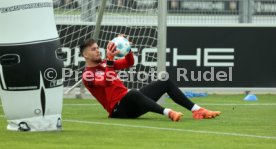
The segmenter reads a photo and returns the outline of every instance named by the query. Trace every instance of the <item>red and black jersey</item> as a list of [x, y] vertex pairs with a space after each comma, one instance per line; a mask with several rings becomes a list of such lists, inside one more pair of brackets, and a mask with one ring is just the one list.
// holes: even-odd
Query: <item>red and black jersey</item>
[[84, 71], [82, 76], [82, 80], [85, 86], [90, 92], [101, 104], [107, 111], [110, 115], [116, 103], [122, 99], [127, 93], [128, 90], [117, 76], [115, 70], [118, 70], [127, 68], [133, 65], [134, 64], [134, 60], [133, 53], [131, 52], [125, 56], [125, 58], [117, 60], [114, 61], [114, 67], [107, 67], [106, 65], [106, 61], [104, 61], [97, 66], [95, 67], [86, 67]]

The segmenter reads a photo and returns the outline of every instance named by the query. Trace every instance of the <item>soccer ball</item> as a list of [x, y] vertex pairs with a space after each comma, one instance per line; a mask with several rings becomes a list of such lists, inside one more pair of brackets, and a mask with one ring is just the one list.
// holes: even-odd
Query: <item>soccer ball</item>
[[131, 46], [129, 42], [126, 38], [122, 37], [117, 37], [113, 39], [112, 42], [114, 42], [116, 46], [117, 49], [120, 50], [120, 53], [119, 53], [115, 56], [119, 57], [123, 57], [128, 54], [131, 49]]

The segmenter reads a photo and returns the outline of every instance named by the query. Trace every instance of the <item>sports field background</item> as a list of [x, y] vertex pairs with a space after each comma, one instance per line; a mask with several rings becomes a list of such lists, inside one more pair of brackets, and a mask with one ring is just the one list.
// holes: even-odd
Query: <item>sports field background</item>
[[172, 122], [165, 116], [149, 113], [137, 119], [111, 119], [107, 118], [107, 114], [99, 104], [94, 100], [65, 99], [63, 109], [63, 131], [59, 132], [13, 132], [5, 130], [7, 122], [4, 116], [2, 106], [0, 112], [0, 149], [48, 149], [52, 148], [61, 149], [79, 148], [88, 149], [98, 149], [102, 148], [111, 149], [119, 149], [123, 148], [128, 149], [146, 149], [144, 148], [153, 149], [153, 148], [160, 149], [196, 148], [209, 149], [243, 149], [247, 148], [254, 149], [258, 148], [263, 149], [271, 149], [276, 148], [276, 95], [257, 95], [259, 101], [243, 101], [244, 95], [211, 95], [207, 97], [193, 98], [192, 100], [200, 105], [209, 109], [222, 111], [222, 115], [215, 119], [207, 120], [194, 120], [190, 112], [171, 102], [168, 98], [163, 106], [184, 112], [184, 118], [179, 122]]

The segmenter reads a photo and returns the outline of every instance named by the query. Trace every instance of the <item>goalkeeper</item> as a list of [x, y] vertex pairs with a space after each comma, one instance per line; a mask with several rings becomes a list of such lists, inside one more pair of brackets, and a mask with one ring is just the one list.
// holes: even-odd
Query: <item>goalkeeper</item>
[[148, 112], [152, 112], [168, 116], [173, 121], [179, 121], [183, 114], [168, 108], [165, 108], [156, 103], [163, 94], [166, 93], [171, 97], [174, 102], [187, 109], [193, 113], [193, 118], [198, 119], [206, 119], [213, 118], [220, 115], [221, 111], [211, 111], [201, 107], [189, 100], [173, 82], [169, 79], [166, 81], [156, 81], [138, 90], [133, 89], [128, 91], [128, 89], [124, 85], [117, 77], [115, 70], [124, 69], [130, 67], [134, 64], [134, 59], [133, 54], [131, 51], [122, 59], [114, 60], [114, 56], [119, 53], [114, 43], [110, 41], [107, 46], [106, 53], [106, 60], [102, 60], [98, 45], [94, 39], [90, 39], [85, 41], [80, 47], [80, 51], [86, 62], [86, 66], [82, 78], [83, 82], [85, 86], [95, 98], [96, 98], [109, 114], [109, 118], [136, 118]]

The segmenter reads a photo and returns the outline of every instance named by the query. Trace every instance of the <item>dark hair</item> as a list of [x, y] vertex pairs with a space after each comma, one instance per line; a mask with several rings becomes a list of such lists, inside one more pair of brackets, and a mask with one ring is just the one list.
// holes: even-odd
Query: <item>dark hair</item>
[[88, 46], [94, 45], [92, 44], [96, 43], [96, 40], [94, 39], [88, 39], [84, 41], [80, 46], [80, 52], [82, 56], [84, 51]]

